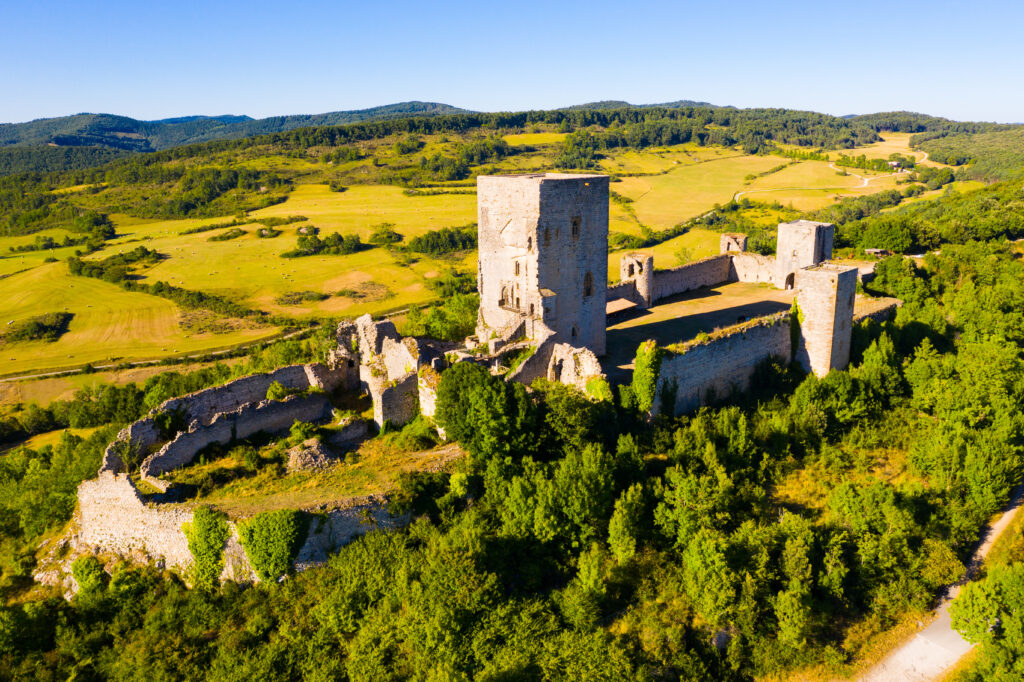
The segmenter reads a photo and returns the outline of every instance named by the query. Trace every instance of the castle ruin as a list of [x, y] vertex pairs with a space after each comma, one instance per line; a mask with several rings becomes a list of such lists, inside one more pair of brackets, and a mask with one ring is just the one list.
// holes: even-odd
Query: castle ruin
[[[294, 421], [332, 422], [332, 406], [325, 394], [335, 391], [369, 394], [377, 427], [404, 424], [419, 415], [434, 416], [438, 386], [445, 370], [455, 362], [476, 362], [507, 378], [531, 386], [538, 378], [561, 382], [603, 399], [608, 392], [591, 390], [598, 383], [608, 386], [610, 351], [636, 348], [608, 348], [609, 318], [627, 314], [642, 316], [690, 291], [735, 282], [766, 285], [777, 291], [794, 290], [794, 307], [740, 320], [686, 340], [676, 338], [664, 345], [649, 415], [686, 413], [734, 391], [747, 389], [758, 365], [771, 358], [796, 362], [819, 377], [849, 364], [853, 324], [866, 317], [887, 318], [898, 303], [894, 298], [857, 313], [857, 268], [832, 263], [833, 225], [802, 220], [779, 225], [776, 258], [748, 252], [745, 234], [722, 234], [719, 255], [659, 271], [649, 253], [622, 254], [618, 282], [608, 285], [609, 178], [605, 175], [547, 174], [478, 177], [479, 244], [478, 285], [481, 300], [475, 334], [462, 345], [401, 336], [391, 320], [374, 320], [368, 315], [337, 326], [337, 343], [326, 363], [283, 368], [170, 400], [121, 432], [106, 451], [98, 476], [79, 485], [79, 545], [124, 554], [140, 550], [184, 570], [192, 561], [182, 526], [191, 521], [192, 511], [178, 506], [146, 502], [125, 467], [121, 452], [145, 453], [137, 477], [162, 492], [169, 488], [163, 475], [190, 463], [204, 447], [264, 431], [285, 432]], [[386, 528], [405, 521], [391, 517], [381, 499], [363, 499], [349, 509], [335, 509], [302, 546], [297, 564], [310, 565], [368, 528], [359, 520], [368, 513]], [[252, 571], [233, 529], [223, 578], [253, 579]], [[158, 414], [177, 414], [188, 427], [166, 439], [158, 425]], [[267, 391], [275, 382], [297, 394], [281, 400], [267, 400]], [[352, 422], [351, 438], [365, 434], [365, 424]]]

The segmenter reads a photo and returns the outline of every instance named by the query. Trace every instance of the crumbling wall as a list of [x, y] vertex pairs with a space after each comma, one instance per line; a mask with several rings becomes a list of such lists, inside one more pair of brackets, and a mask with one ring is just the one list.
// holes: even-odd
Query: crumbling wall
[[613, 285], [610, 285], [607, 289], [607, 301], [619, 298], [625, 299], [642, 306], [646, 307], [647, 303], [638, 291], [635, 279]]
[[307, 536], [294, 561], [295, 570], [305, 570], [325, 561], [342, 546], [362, 535], [375, 529], [392, 530], [407, 524], [409, 520], [408, 515], [393, 516], [389, 511], [384, 498], [378, 495], [350, 501], [350, 506], [313, 516]]
[[557, 335], [550, 331], [547, 335], [539, 339], [534, 353], [520, 363], [518, 367], [507, 375], [506, 380], [511, 381], [516, 381], [528, 387], [537, 379], [547, 377], [551, 358], [554, 348], [558, 343]]
[[[783, 313], [719, 331], [707, 341], [692, 344], [681, 353], [667, 352], [661, 364], [655, 400], [652, 413], [656, 414], [668, 408], [676, 415], [692, 411], [706, 403], [709, 396], [724, 397], [733, 389], [746, 390], [758, 364], [773, 356], [788, 362], [791, 356], [791, 339], [788, 313]], [[671, 405], [663, 407], [661, 397], [675, 395]]]
[[[141, 552], [168, 568], [186, 572], [194, 562], [182, 526], [192, 522], [193, 511], [176, 507], [146, 505], [128, 477], [105, 472], [96, 478], [83, 482], [78, 488], [80, 529], [75, 540], [78, 550], [115, 553], [127, 556]], [[353, 499], [348, 507], [314, 515], [307, 533], [293, 563], [296, 570], [304, 570], [326, 561], [330, 554], [357, 537], [375, 529], [392, 530], [408, 523], [408, 515], [392, 515], [383, 496]], [[224, 548], [224, 567], [220, 579], [249, 582], [257, 579], [239, 539], [235, 522], [229, 522], [230, 534]]]
[[420, 365], [421, 355], [418, 341], [411, 337], [397, 339], [387, 338], [383, 339], [380, 354], [380, 361], [386, 371], [387, 380], [395, 381], [418, 369]]
[[576, 388], [585, 392], [588, 381], [595, 377], [604, 377], [603, 371], [596, 355], [588, 349], [575, 347], [564, 343], [558, 343], [553, 345], [548, 363], [547, 378]]
[[295, 421], [315, 422], [330, 419], [332, 410], [329, 400], [321, 393], [305, 396], [291, 396], [281, 401], [263, 401], [248, 404], [230, 412], [220, 413], [207, 426], [194, 421], [188, 431], [182, 433], [144, 460], [140, 468], [143, 479], [162, 490], [166, 490], [166, 484], [155, 477], [191, 463], [196, 454], [204, 448], [215, 443], [225, 445], [236, 439], [246, 438], [259, 432], [273, 433], [289, 429]]
[[437, 393], [440, 385], [440, 373], [430, 366], [424, 366], [419, 370], [418, 377], [418, 392], [419, 408], [420, 412], [423, 416], [432, 418], [436, 412]]
[[709, 287], [729, 280], [731, 259], [732, 255], [718, 255], [668, 270], [655, 270], [654, 275], [652, 299], [655, 301], [669, 296], [703, 287]]
[[80, 521], [77, 542], [81, 547], [127, 555], [140, 550], [157, 560], [162, 559], [168, 567], [187, 568], [193, 560], [181, 525], [192, 521], [192, 512], [175, 508], [156, 509], [146, 505], [127, 475], [103, 471], [95, 478], [83, 482], [78, 489], [79, 515]]
[[720, 238], [720, 253], [723, 254], [731, 252], [735, 253], [746, 252], [748, 239], [747, 235], [742, 233], [723, 233]]
[[234, 380], [222, 385], [206, 389], [164, 402], [155, 412], [182, 412], [187, 424], [197, 420], [202, 424], [209, 424], [217, 414], [231, 411], [250, 403], [264, 400], [270, 385], [276, 382], [291, 390], [304, 390], [310, 386], [310, 380], [304, 365], [295, 365], [281, 368], [273, 372], [253, 375]]
[[419, 398], [418, 375], [414, 370], [404, 377], [394, 382], [390, 382], [380, 390], [379, 394], [374, 395], [374, 420], [381, 428], [387, 421], [396, 426], [404, 424], [415, 418], [419, 409]]
[[157, 444], [161, 439], [160, 432], [153, 417], [147, 417], [133, 423], [121, 430], [115, 440], [105, 448], [101, 466], [99, 472], [120, 473], [124, 467], [120, 452], [121, 448], [129, 448], [138, 452], [145, 452]]
[[729, 279], [733, 281], [752, 283], [773, 283], [775, 270], [775, 258], [755, 253], [746, 252], [742, 253], [732, 252], [731, 257]]
[[391, 320], [383, 320], [375, 322], [370, 314], [366, 314], [355, 320], [357, 346], [365, 364], [374, 356], [381, 353], [383, 345], [385, 339], [397, 340], [401, 338]]

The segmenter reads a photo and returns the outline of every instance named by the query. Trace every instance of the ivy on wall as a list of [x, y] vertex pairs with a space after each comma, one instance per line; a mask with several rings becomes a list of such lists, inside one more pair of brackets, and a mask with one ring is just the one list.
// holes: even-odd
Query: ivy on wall
[[639, 345], [635, 359], [634, 370], [632, 382], [632, 390], [636, 406], [642, 413], [650, 411], [654, 403], [659, 375], [664, 352], [653, 340], [647, 340]]
[[230, 531], [226, 518], [223, 514], [208, 507], [200, 507], [195, 510], [192, 523], [184, 524], [183, 528], [193, 560], [191, 571], [191, 577], [195, 587], [212, 588], [217, 586], [224, 564], [224, 547], [230, 535]]
[[291, 565], [305, 537], [309, 521], [303, 513], [293, 510], [281, 510], [259, 513], [250, 520], [238, 523], [239, 536], [247, 556], [260, 580], [269, 581], [276, 580], [289, 572]]

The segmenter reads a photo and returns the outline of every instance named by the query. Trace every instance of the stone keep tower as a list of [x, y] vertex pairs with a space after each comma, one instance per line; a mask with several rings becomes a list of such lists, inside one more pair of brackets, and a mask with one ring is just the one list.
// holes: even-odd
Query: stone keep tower
[[795, 357], [806, 371], [812, 371], [819, 377], [827, 374], [832, 369], [846, 368], [850, 357], [852, 334], [852, 322], [858, 276], [857, 268], [825, 263], [801, 269], [796, 272], [797, 303], [800, 311], [800, 338]]
[[526, 335], [532, 337], [544, 332], [543, 326], [557, 333], [562, 342], [591, 349], [597, 356], [605, 353], [609, 178], [603, 175], [543, 173], [538, 174], [478, 177], [478, 221], [479, 229], [478, 287], [481, 299], [476, 334], [482, 343], [493, 337], [510, 338], [521, 324]]
[[790, 289], [794, 287], [796, 272], [802, 268], [821, 263], [830, 259], [832, 254], [834, 228], [832, 224], [803, 220], [787, 223], [780, 223], [778, 227], [776, 261], [775, 286], [781, 289]]

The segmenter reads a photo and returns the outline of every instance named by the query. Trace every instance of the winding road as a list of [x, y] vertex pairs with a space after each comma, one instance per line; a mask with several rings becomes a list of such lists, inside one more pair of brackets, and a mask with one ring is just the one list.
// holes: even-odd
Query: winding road
[[860, 678], [861, 682], [923, 682], [939, 679], [953, 667], [974, 645], [966, 641], [951, 625], [949, 611], [950, 604], [959, 594], [963, 585], [974, 578], [1000, 535], [1009, 527], [1024, 501], [1024, 483], [1016, 488], [1004, 512], [983, 534], [979, 545], [967, 567], [966, 575], [961, 581], [949, 588], [946, 595], [935, 611], [936, 617], [930, 624], [894, 651]]

